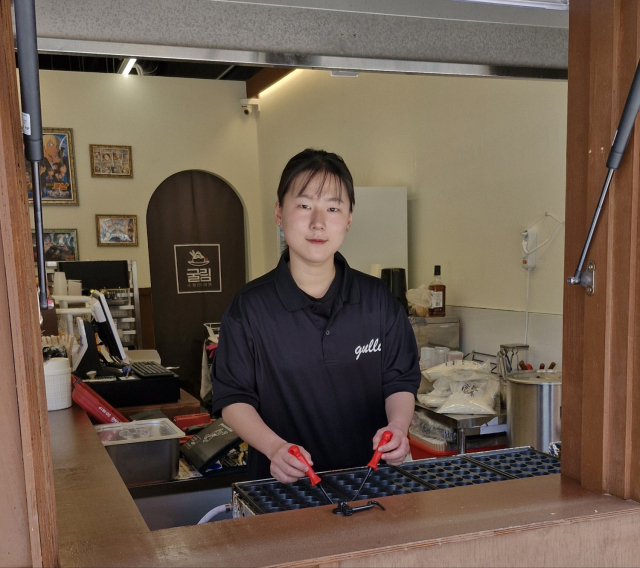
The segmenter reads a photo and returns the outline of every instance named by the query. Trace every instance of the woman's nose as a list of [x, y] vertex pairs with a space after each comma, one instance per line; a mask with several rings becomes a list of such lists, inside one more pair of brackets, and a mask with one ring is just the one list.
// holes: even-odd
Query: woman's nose
[[315, 210], [312, 215], [310, 224], [312, 229], [322, 229], [325, 225], [325, 221], [324, 212], [320, 210]]

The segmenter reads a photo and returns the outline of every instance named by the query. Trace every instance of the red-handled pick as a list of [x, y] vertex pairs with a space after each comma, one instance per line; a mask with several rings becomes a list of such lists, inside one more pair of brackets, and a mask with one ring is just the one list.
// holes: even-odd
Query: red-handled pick
[[372, 458], [368, 464], [368, 471], [355, 495], [351, 501], [353, 501], [357, 498], [365, 484], [372, 471], [378, 469], [378, 464], [381, 458], [382, 454], [380, 448], [389, 442], [392, 438], [393, 434], [389, 431], [385, 431]]
[[288, 450], [288, 452], [302, 462], [308, 468], [307, 472], [311, 485], [314, 486], [318, 485], [321, 490], [330, 503], [333, 504], [333, 502], [320, 483], [321, 479], [314, 471], [304, 456], [300, 452], [298, 445], [292, 445]]

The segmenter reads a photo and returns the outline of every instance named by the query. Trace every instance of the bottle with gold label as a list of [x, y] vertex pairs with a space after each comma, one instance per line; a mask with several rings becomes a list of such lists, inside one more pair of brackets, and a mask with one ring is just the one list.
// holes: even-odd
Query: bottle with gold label
[[431, 292], [431, 306], [428, 311], [429, 317], [441, 317], [445, 316], [446, 304], [446, 286], [442, 283], [441, 274], [441, 265], [435, 265], [434, 270], [434, 279], [428, 287]]

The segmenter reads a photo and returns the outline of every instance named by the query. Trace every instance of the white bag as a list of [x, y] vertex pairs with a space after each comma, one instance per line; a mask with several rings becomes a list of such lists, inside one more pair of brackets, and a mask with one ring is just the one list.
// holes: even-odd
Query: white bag
[[436, 411], [437, 413], [458, 414], [495, 414], [494, 407], [494, 398], [499, 390], [499, 382], [496, 378], [490, 377], [486, 379], [471, 381], [456, 381], [451, 383], [452, 394], [448, 397]]
[[406, 296], [408, 303], [414, 306], [416, 315], [423, 317], [427, 316], [427, 311], [431, 306], [432, 293], [425, 284], [421, 284], [418, 289], [411, 289], [406, 292]]
[[443, 377], [451, 381], [480, 380], [491, 376], [491, 367], [489, 361], [484, 362], [480, 362], [464, 360], [454, 360], [436, 366], [426, 370], [429, 380], [434, 381], [439, 378]]
[[[448, 391], [450, 394], [437, 409], [437, 413], [464, 414], [494, 414], [494, 398], [499, 390], [499, 382], [491, 373], [491, 367], [489, 362], [462, 361], [456, 360], [439, 365], [422, 372], [428, 375], [429, 380], [434, 381], [434, 390], [433, 394], [443, 395]], [[430, 402], [435, 403], [433, 397]], [[439, 392], [435, 393], [436, 386]]]

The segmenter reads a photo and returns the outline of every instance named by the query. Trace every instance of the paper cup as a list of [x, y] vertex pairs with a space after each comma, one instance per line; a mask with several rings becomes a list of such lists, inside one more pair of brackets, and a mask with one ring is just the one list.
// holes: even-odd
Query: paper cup
[[67, 295], [67, 283], [66, 276], [64, 272], [53, 272], [53, 295]]

